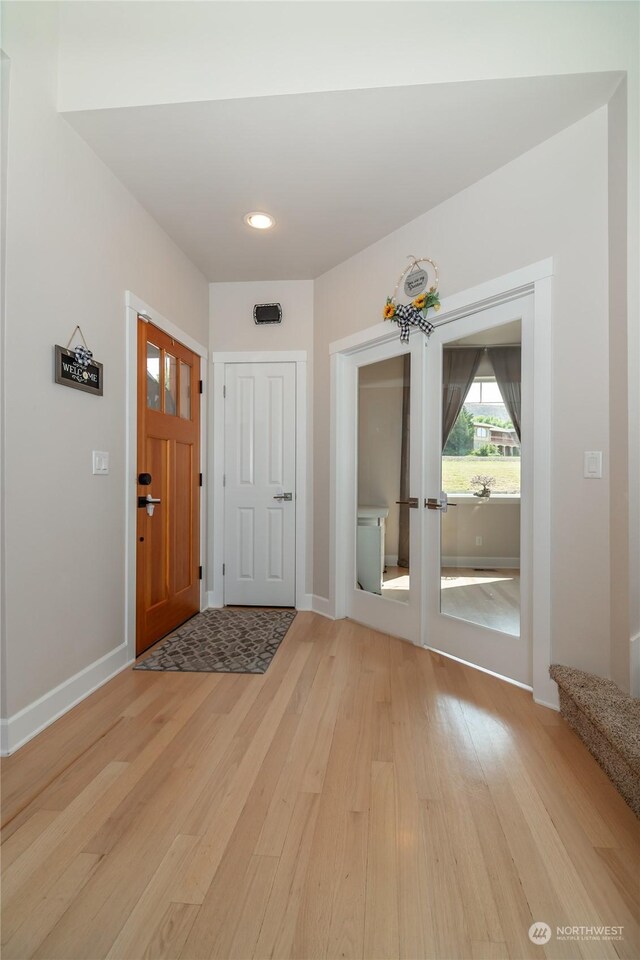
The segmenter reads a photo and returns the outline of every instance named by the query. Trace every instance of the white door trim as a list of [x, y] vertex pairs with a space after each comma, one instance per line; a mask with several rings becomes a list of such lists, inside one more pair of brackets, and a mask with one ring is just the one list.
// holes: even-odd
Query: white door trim
[[[204, 473], [207, 456], [207, 434], [206, 425], [207, 399], [208, 349], [172, 322], [127, 290], [125, 296], [125, 335], [126, 339], [125, 360], [126, 420], [125, 437], [125, 613], [124, 633], [129, 659], [135, 659], [136, 631], [136, 585], [137, 487], [137, 343], [138, 315], [142, 316], [202, 358], [201, 375], [203, 386], [200, 416], [200, 470]], [[203, 495], [203, 486], [200, 497], [200, 561], [203, 567], [203, 578], [200, 585], [200, 610], [205, 607], [207, 521], [206, 512], [206, 499]]]
[[207, 595], [208, 607], [224, 607], [224, 581], [222, 572], [224, 560], [224, 489], [223, 485], [224, 467], [224, 399], [225, 365], [232, 363], [258, 363], [291, 362], [296, 364], [296, 589], [296, 610], [311, 610], [311, 597], [306, 591], [307, 576], [308, 510], [308, 484], [307, 359], [307, 351], [247, 351], [243, 352], [212, 352], [211, 357], [213, 385], [209, 407], [210, 421], [212, 425], [212, 442], [209, 447], [209, 475], [212, 481], [207, 486], [210, 502], [209, 556], [211, 575], [208, 581], [210, 588]]
[[[535, 409], [533, 439], [532, 628], [532, 686], [534, 701], [558, 709], [557, 687], [548, 674], [551, 657], [551, 538], [552, 522], [551, 472], [552, 352], [552, 293], [553, 260], [549, 258], [443, 299], [437, 323], [441, 324], [529, 293], [534, 293], [533, 386]], [[367, 346], [396, 338], [399, 334], [397, 325], [381, 323], [330, 344], [331, 366], [331, 404], [330, 427], [331, 468], [330, 485], [330, 592], [328, 613], [337, 619], [346, 616], [346, 598], [348, 545], [349, 479], [346, 467], [353, 429], [344, 413], [349, 403], [348, 372], [348, 357]]]

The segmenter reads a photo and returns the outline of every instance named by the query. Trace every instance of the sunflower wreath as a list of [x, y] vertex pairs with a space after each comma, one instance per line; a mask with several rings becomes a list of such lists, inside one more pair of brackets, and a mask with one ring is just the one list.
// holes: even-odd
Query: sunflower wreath
[[[434, 329], [433, 323], [427, 319], [427, 313], [431, 308], [437, 313], [441, 308], [438, 290], [438, 269], [435, 263], [429, 258], [418, 258], [410, 257], [411, 262], [399, 277], [393, 295], [387, 298], [383, 313], [384, 320], [392, 320], [400, 326], [400, 341], [406, 344], [409, 340], [411, 326], [417, 326], [428, 337]], [[427, 292], [422, 293], [407, 304], [397, 303], [398, 290], [403, 280], [418, 270], [421, 263], [429, 263], [433, 268], [435, 275], [435, 282]]]

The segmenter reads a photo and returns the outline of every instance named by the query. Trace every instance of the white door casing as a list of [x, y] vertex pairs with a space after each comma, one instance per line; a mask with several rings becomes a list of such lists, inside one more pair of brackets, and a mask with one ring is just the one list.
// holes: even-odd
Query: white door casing
[[[296, 363], [236, 363], [225, 365], [225, 386], [224, 583], [224, 603], [230, 605], [295, 606], [296, 528]], [[275, 499], [289, 493], [292, 499]]]

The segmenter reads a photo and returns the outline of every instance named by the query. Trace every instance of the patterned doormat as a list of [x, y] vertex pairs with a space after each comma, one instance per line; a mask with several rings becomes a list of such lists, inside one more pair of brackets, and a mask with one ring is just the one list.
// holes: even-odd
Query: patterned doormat
[[206, 672], [264, 674], [295, 617], [295, 611], [276, 609], [227, 609], [205, 610], [195, 616], [158, 645], [149, 655], [134, 666], [135, 670], [189, 672]]

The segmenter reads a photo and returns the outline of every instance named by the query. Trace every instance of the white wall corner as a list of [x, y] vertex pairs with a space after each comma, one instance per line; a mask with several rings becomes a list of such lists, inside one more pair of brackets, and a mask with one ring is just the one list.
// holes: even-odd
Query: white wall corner
[[311, 600], [311, 607], [312, 611], [324, 617], [332, 620], [336, 619], [332, 611], [330, 599], [315, 595], [312, 595]]
[[12, 716], [0, 722], [0, 751], [2, 756], [10, 755], [135, 661], [129, 658], [126, 642], [122, 644], [91, 664]]

